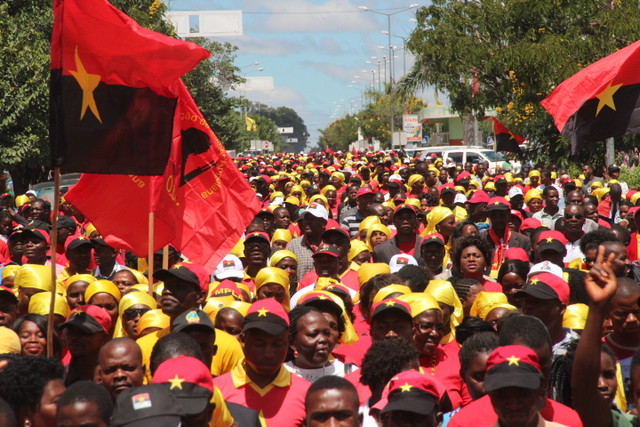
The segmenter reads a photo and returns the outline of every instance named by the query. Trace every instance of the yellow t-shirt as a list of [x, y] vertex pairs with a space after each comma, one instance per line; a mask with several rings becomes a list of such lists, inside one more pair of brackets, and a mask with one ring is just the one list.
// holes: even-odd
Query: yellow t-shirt
[[[215, 345], [217, 345], [217, 352], [212, 361], [211, 368], [212, 375], [219, 376], [232, 370], [240, 360], [244, 357], [241, 345], [238, 340], [226, 332], [216, 329], [216, 334]], [[146, 367], [145, 377], [147, 384], [150, 379], [150, 358], [153, 348], [158, 340], [164, 336], [170, 333], [170, 329], [166, 328], [152, 333], [140, 338], [136, 341], [142, 350], [143, 362]]]

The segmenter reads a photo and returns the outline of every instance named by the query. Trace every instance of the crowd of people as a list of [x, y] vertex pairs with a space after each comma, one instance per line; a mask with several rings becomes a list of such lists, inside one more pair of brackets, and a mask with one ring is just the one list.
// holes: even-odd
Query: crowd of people
[[[620, 180], [620, 168], [614, 164], [599, 172], [586, 164], [578, 176], [553, 165], [524, 164], [520, 171], [491, 170], [488, 164], [446, 164], [438, 157], [412, 158], [398, 152], [325, 153], [267, 155], [234, 159], [254, 190], [262, 208], [213, 272], [186, 259], [175, 248], [155, 253], [151, 275], [146, 260], [121, 249], [111, 236], [105, 236], [63, 197], [59, 212], [52, 212], [51, 203], [32, 191], [16, 196], [10, 191], [0, 196], [0, 426], [249, 426], [448, 426], [452, 427], [639, 426], [640, 384], [640, 193]], [[52, 256], [55, 252], [57, 278], [52, 280]], [[57, 225], [57, 241], [51, 241], [53, 223]]]

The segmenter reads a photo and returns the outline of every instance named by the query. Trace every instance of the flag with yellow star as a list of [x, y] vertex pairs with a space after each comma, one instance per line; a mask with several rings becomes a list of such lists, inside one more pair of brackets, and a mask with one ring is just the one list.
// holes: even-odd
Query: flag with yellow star
[[496, 143], [496, 151], [506, 152], [521, 153], [520, 146], [525, 140], [525, 138], [508, 130], [505, 125], [494, 117], [493, 120], [493, 125]]
[[192, 43], [176, 39], [142, 28], [132, 19], [105, 0], [54, 0], [54, 23], [51, 50], [50, 129], [52, 165], [68, 172], [146, 176], [159, 176], [164, 174], [172, 151], [172, 142], [175, 138], [174, 126], [179, 92], [179, 78], [190, 71], [202, 60], [210, 56], [209, 51]]
[[555, 123], [560, 132], [571, 141], [572, 152], [575, 153], [590, 143], [601, 141], [609, 137], [640, 133], [640, 85], [637, 71], [640, 66], [640, 40], [588, 66], [556, 87], [554, 91], [540, 103], [554, 118]]

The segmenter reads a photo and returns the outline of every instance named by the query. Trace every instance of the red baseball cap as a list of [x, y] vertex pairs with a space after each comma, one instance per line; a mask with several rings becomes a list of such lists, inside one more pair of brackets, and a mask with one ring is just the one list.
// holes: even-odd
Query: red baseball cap
[[569, 305], [570, 291], [568, 283], [563, 279], [551, 273], [540, 273], [532, 276], [528, 279], [527, 283], [523, 289], [516, 293], [516, 296], [521, 295], [529, 295], [539, 299], [547, 300], [558, 299], [562, 304]]
[[101, 307], [94, 305], [84, 305], [75, 309], [71, 312], [67, 321], [60, 325], [59, 330], [62, 330], [70, 326], [74, 326], [88, 334], [93, 334], [99, 332], [104, 332], [109, 335], [112, 324], [111, 316]]
[[506, 250], [505, 255], [505, 261], [510, 260], [518, 260], [526, 262], [529, 262], [529, 257], [526, 252], [523, 248], [515, 247], [513, 247]]
[[213, 381], [210, 370], [203, 362], [193, 357], [187, 356], [180, 356], [166, 360], [161, 363], [158, 367], [152, 379], [151, 383], [168, 383], [172, 384], [172, 388], [180, 388], [183, 382], [192, 383], [204, 387], [213, 393]]
[[508, 387], [516, 387], [534, 390], [539, 388], [542, 382], [542, 377], [541, 368], [536, 353], [531, 349], [523, 346], [515, 345], [497, 347], [490, 355], [487, 361], [486, 377], [484, 381], [486, 390], [489, 392]]

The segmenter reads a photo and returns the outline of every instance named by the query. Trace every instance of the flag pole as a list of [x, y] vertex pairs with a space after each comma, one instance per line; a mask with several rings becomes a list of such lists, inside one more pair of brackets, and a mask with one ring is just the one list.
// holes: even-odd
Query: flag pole
[[169, 245], [165, 245], [163, 249], [163, 257], [162, 268], [164, 269], [168, 269], [169, 267], [168, 262], [169, 264]]
[[153, 282], [154, 260], [154, 249], [153, 251], [154, 243], [154, 211], [150, 209], [148, 220], [148, 275], [149, 291], [149, 295], [153, 297]]
[[53, 332], [55, 316], [56, 278], [57, 280], [56, 267], [57, 243], [58, 231], [57, 227], [58, 223], [58, 218], [60, 199], [60, 168], [56, 167], [54, 170], [54, 201], [52, 225], [51, 246], [51, 279], [53, 287], [51, 294], [48, 317], [47, 334], [47, 357], [51, 358], [53, 357], [54, 345]]

